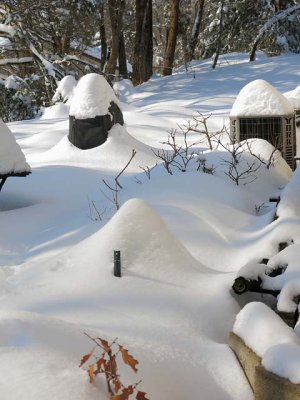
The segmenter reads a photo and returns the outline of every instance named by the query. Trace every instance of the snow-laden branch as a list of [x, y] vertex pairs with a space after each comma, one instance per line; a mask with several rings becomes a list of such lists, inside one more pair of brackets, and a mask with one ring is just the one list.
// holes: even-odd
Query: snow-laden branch
[[250, 61], [254, 61], [255, 59], [255, 55], [258, 45], [260, 41], [264, 35], [273, 25], [282, 20], [287, 18], [292, 15], [299, 10], [300, 10], [300, 4], [298, 4], [279, 12], [265, 22], [263, 26], [260, 29], [254, 41], [254, 42], [250, 56]]
[[4, 24], [0, 24], [0, 33], [4, 33], [12, 37], [16, 34], [16, 29], [14, 27]]
[[0, 65], [2, 66], [7, 65], [18, 64], [22, 64], [29, 63], [33, 62], [33, 58], [31, 57], [23, 57], [21, 58], [13, 58], [1, 59], [0, 61]]
[[29, 48], [32, 53], [38, 58], [43, 65], [46, 70], [48, 75], [51, 76], [55, 77], [55, 72], [52, 63], [45, 59], [43, 56], [35, 47], [30, 41], [29, 44]]
[[260, 29], [255, 41], [260, 39], [274, 24], [290, 16], [300, 9], [300, 4], [297, 4], [285, 10], [279, 12], [265, 22], [265, 23]]

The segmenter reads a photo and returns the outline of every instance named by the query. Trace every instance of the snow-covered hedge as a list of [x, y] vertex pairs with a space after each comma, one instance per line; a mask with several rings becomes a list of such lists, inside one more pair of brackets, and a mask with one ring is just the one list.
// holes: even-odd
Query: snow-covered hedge
[[0, 115], [4, 122], [21, 120], [28, 119], [33, 117], [35, 113], [30, 98], [19, 93], [14, 89], [7, 89], [2, 82], [0, 85]]

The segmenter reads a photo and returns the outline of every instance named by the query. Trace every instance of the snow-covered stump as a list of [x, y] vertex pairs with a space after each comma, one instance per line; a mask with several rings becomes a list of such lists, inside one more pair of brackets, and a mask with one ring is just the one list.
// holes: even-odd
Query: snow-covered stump
[[80, 149], [85, 150], [100, 146], [107, 140], [109, 130], [116, 124], [124, 125], [123, 117], [118, 100], [113, 90], [103, 76], [95, 73], [91, 73], [82, 77], [75, 88], [70, 109], [69, 126], [69, 133], [68, 138], [71, 143]]
[[284, 399], [295, 400], [300, 398], [300, 339], [293, 330], [284, 323], [279, 316], [263, 303], [254, 302], [246, 305], [237, 316], [233, 329], [229, 336], [229, 344], [237, 357], [254, 392], [256, 400], [280, 400]]
[[24, 177], [31, 173], [31, 170], [20, 147], [17, 143], [12, 133], [3, 121], [0, 118], [0, 192], [3, 187], [8, 177]]

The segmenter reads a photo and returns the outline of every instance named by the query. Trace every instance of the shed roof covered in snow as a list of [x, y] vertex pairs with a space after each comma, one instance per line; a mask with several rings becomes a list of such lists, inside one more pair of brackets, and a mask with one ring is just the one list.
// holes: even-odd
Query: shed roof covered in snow
[[0, 118], [0, 176], [15, 175], [26, 175], [31, 172], [31, 170], [20, 147], [17, 143], [14, 136], [4, 122]]
[[242, 89], [238, 95], [230, 113], [230, 117], [239, 117], [262, 116], [275, 116], [290, 115], [294, 113], [294, 109], [288, 100], [280, 92], [267, 82], [261, 79], [259, 79], [251, 82]]
[[79, 81], [75, 89], [70, 110], [70, 115], [75, 117], [77, 119], [84, 119], [93, 118], [97, 116], [102, 116], [107, 114], [112, 102], [113, 102], [119, 106], [119, 102], [113, 90], [104, 77], [95, 73], [91, 73], [82, 77]]

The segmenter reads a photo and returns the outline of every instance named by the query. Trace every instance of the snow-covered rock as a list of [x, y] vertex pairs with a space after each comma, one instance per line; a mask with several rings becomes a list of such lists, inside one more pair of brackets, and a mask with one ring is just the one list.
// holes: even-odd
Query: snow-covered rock
[[293, 113], [294, 109], [288, 100], [281, 93], [265, 80], [257, 79], [246, 85], [239, 93], [231, 110], [230, 115], [231, 117], [250, 116], [263, 116], [288, 115]]

